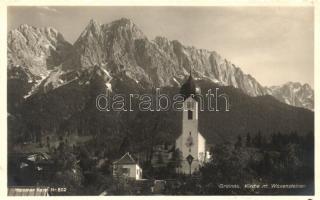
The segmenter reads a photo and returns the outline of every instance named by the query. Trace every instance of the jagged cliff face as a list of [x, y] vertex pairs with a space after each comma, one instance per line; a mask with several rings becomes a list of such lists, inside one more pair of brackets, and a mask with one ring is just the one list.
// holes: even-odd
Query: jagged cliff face
[[230, 62], [220, 57], [216, 52], [184, 46], [179, 41], [170, 41], [163, 37], [157, 37], [151, 41], [145, 36], [131, 20], [125, 19], [121, 19], [110, 24], [101, 25], [92, 20], [90, 22], [74, 45], [80, 56], [82, 66], [87, 67], [97, 64], [101, 66], [107, 64], [106, 69], [114, 75], [124, 70], [131, 77], [137, 81], [145, 81], [159, 87], [165, 86], [180, 85], [189, 73], [192, 68], [193, 76], [197, 79], [206, 79], [222, 85], [231, 85], [242, 90], [249, 95], [254, 96], [266, 94], [264, 88], [252, 77], [243, 73], [240, 69]]
[[[291, 84], [279, 87], [266, 88], [261, 86], [253, 77], [242, 72], [242, 70], [213, 51], [204, 50], [185, 46], [178, 41], [171, 41], [163, 37], [157, 37], [153, 40], [149, 40], [133, 22], [127, 19], [122, 19], [108, 24], [100, 25], [92, 19], [73, 46], [65, 41], [59, 32], [51, 28], [36, 28], [24, 25], [8, 33], [8, 112], [13, 120], [8, 126], [9, 134], [18, 138], [23, 134], [34, 134], [30, 127], [36, 127], [44, 133], [62, 134], [67, 132], [82, 134], [102, 134], [118, 133], [119, 122], [137, 138], [145, 139], [140, 130], [149, 130], [156, 135], [168, 134], [164, 137], [170, 141], [180, 133], [180, 113], [171, 111], [167, 112], [148, 113], [142, 112], [99, 112], [96, 107], [96, 97], [107, 90], [120, 94], [152, 94], [154, 87], [161, 87], [162, 92], [171, 95], [178, 93], [181, 86], [189, 75], [191, 69], [195, 81], [204, 91], [218, 87], [229, 95], [232, 107], [232, 112], [200, 112], [200, 128], [208, 143], [216, 143], [220, 141], [229, 141], [237, 134], [255, 133], [259, 130], [267, 130], [271, 133], [279, 131], [285, 133], [296, 131], [302, 134], [313, 130], [313, 120], [314, 114], [309, 110], [293, 107], [297, 106], [313, 109], [313, 90], [307, 85], [299, 85]], [[154, 126], [161, 120], [161, 126]]]
[[63, 39], [63, 35], [53, 28], [38, 28], [26, 25], [21, 25], [21, 26], [13, 30], [8, 33], [8, 67], [15, 66], [19, 65], [28, 69], [33, 75], [42, 77], [48, 75], [50, 71], [54, 69], [70, 56], [70, 52], [72, 52], [72, 45]]
[[9, 72], [12, 66], [26, 68], [34, 77], [28, 81], [34, 83], [30, 91], [26, 91], [25, 98], [31, 95], [36, 91], [43, 91], [47, 92], [66, 84], [78, 78], [78, 75], [95, 66], [99, 66], [106, 77], [106, 85], [110, 90], [112, 86], [111, 79], [118, 79], [123, 76], [142, 86], [154, 87], [175, 86], [181, 86], [192, 70], [193, 77], [197, 80], [203, 80], [224, 86], [232, 86], [251, 96], [258, 96], [269, 94], [281, 101], [290, 105], [313, 109], [313, 90], [307, 85], [301, 87], [300, 92], [292, 96], [293, 91], [284, 86], [267, 88], [262, 86], [251, 76], [245, 73], [238, 67], [222, 57], [215, 52], [186, 46], [175, 40], [171, 41], [163, 37], [157, 37], [153, 40], [149, 40], [143, 33], [131, 20], [122, 18], [109, 24], [100, 24], [92, 19], [73, 46], [64, 40], [62, 35], [52, 28], [35, 28], [24, 24], [15, 30], [10, 31], [8, 35], [8, 61]]
[[303, 84], [296, 82], [289, 82], [280, 86], [273, 86], [269, 88], [269, 92], [277, 99], [280, 101], [290, 105], [294, 105], [294, 106], [307, 108], [311, 110], [315, 109], [314, 108], [314, 92], [311, 87], [307, 84]]
[[[50, 27], [38, 28], [24, 24], [15, 29], [10, 31], [7, 36], [8, 40], [7, 50], [8, 56], [8, 84], [10, 89], [11, 85], [17, 88], [19, 88], [20, 93], [15, 95], [26, 98], [33, 94], [38, 88], [44, 80], [50, 80], [54, 83], [49, 83], [55, 85], [56, 85], [62, 81], [54, 79], [58, 75], [65, 73], [71, 70], [75, 70], [78, 66], [77, 57], [72, 45], [65, 40], [62, 35], [55, 29]], [[11, 89], [15, 92], [15, 88]]]

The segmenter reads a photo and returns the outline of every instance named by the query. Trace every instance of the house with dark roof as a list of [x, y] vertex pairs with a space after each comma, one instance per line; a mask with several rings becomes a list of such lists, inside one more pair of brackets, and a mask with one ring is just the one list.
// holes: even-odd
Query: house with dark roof
[[142, 179], [142, 169], [139, 165], [137, 161], [131, 156], [129, 152], [128, 152], [124, 155], [118, 160], [114, 162], [113, 163], [113, 176], [117, 177], [121, 176], [137, 180]]

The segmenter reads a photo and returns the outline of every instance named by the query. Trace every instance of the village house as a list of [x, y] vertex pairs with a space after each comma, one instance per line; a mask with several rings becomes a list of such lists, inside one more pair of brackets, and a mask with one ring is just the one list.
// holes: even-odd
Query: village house
[[129, 152], [128, 152], [124, 155], [118, 160], [114, 162], [113, 163], [113, 176], [117, 177], [118, 176], [122, 176], [136, 180], [138, 180], [142, 179], [142, 169], [132, 156], [131, 156]]

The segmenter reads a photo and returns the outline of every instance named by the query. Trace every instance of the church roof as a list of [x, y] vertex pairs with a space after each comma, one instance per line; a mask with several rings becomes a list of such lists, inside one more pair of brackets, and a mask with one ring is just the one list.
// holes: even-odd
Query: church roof
[[126, 154], [122, 156], [119, 160], [116, 161], [112, 164], [119, 164], [117, 165], [122, 164], [137, 164], [137, 163], [134, 159], [129, 153], [128, 151]]
[[185, 98], [186, 99], [193, 94], [194, 95], [196, 95], [196, 85], [195, 81], [192, 76], [190, 72], [190, 75], [186, 82], [182, 85], [180, 90], [180, 94], [182, 94]]

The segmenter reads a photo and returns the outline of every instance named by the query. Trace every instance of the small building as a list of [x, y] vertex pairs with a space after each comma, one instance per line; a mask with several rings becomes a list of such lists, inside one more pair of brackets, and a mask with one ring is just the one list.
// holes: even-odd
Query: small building
[[113, 163], [113, 176], [122, 176], [133, 179], [138, 180], [142, 179], [142, 169], [132, 156], [128, 152], [124, 155], [118, 160], [114, 162]]

